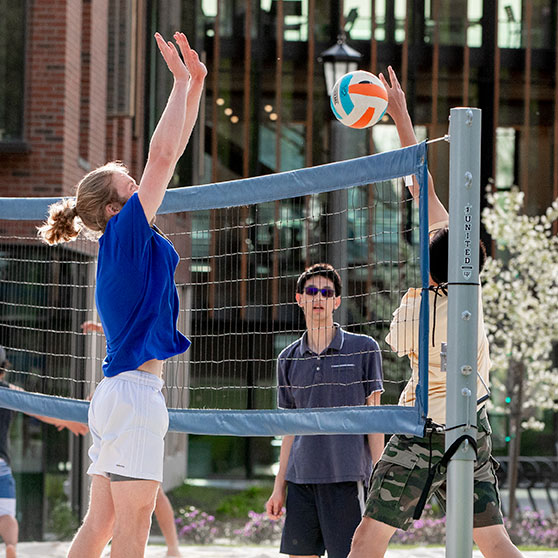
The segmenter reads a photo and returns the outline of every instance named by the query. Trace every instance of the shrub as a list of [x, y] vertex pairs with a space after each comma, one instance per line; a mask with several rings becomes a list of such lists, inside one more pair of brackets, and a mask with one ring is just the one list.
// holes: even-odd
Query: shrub
[[[524, 509], [518, 516], [513, 527], [505, 520], [506, 526], [511, 537], [514, 542], [523, 546], [542, 546], [552, 548], [558, 548], [558, 514], [547, 517], [542, 513]], [[413, 524], [407, 531], [397, 530], [392, 541], [404, 544], [445, 544], [445, 527], [446, 519], [434, 511], [431, 506], [426, 506], [422, 518], [413, 522]]]
[[267, 500], [271, 492], [270, 488], [266, 486], [252, 486], [252, 487], [232, 495], [226, 497], [218, 506], [216, 512], [219, 518], [244, 518], [255, 509], [264, 509]]
[[79, 522], [77, 517], [72, 510], [68, 502], [64, 501], [58, 501], [54, 506], [50, 512], [49, 525], [50, 529], [55, 535], [58, 540], [71, 540], [79, 525]]
[[446, 520], [430, 505], [426, 505], [423, 512], [422, 516], [419, 520], [415, 520], [412, 525], [407, 531], [397, 530], [392, 540], [404, 544], [445, 544], [445, 526]]
[[175, 521], [179, 538], [186, 542], [198, 544], [205, 544], [212, 543], [217, 535], [218, 530], [215, 524], [215, 517], [199, 510], [193, 506], [180, 509], [177, 517]]
[[270, 542], [274, 543], [280, 539], [284, 523], [284, 515], [278, 520], [273, 520], [268, 518], [266, 513], [259, 513], [252, 511], [248, 511], [249, 521], [245, 524], [243, 528], [233, 531], [234, 536], [241, 542], [245, 543], [248, 542], [255, 544], [259, 544], [265, 542]]
[[512, 540], [517, 541], [524, 546], [543, 546], [551, 548], [558, 548], [558, 513], [545, 518], [543, 513], [527, 510], [523, 510], [516, 519], [515, 523], [512, 528], [506, 520], [506, 526]]

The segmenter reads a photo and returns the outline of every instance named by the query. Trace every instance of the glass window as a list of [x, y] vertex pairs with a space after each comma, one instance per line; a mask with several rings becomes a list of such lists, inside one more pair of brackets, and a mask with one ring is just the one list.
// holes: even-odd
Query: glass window
[[406, 0], [395, 0], [394, 4], [395, 24], [395, 42], [399, 43], [403, 43], [405, 40], [405, 21], [407, 16], [406, 5], [407, 4]]
[[406, 7], [406, 0], [395, 0], [391, 6], [386, 6], [387, 2], [377, 2], [375, 6], [375, 23], [376, 21], [375, 38], [378, 41], [382, 41], [402, 43], [405, 39], [405, 21], [407, 16]]
[[556, 3], [551, 0], [539, 0], [533, 3], [531, 21], [531, 46], [536, 49], [543, 48], [554, 49], [554, 42], [556, 22], [554, 11], [556, 13]]
[[467, 18], [468, 22], [467, 29], [467, 45], [472, 48], [478, 47], [482, 47], [482, 27], [483, 5], [483, 0], [469, 0], [467, 8]]
[[0, 51], [0, 142], [23, 140], [24, 83], [25, 23], [25, 10], [26, 2], [17, 0], [1, 0], [0, 5]]
[[134, 83], [132, 77], [132, 70], [134, 59], [132, 29], [133, 29], [132, 20], [134, 16], [130, 5], [129, 0], [118, 0], [109, 3], [108, 64], [107, 107], [109, 114], [133, 115]]
[[344, 28], [348, 40], [370, 40], [372, 24], [371, 19], [371, 4], [356, 0], [346, 0], [344, 4], [345, 27]]
[[515, 129], [510, 127], [498, 127], [496, 131], [496, 176], [495, 178], [496, 188], [502, 190], [509, 190], [515, 181], [515, 161], [516, 133]]
[[425, 3], [425, 16], [427, 27], [430, 31], [429, 42], [434, 43], [433, 33], [435, 26], [435, 20], [437, 20], [439, 37], [439, 44], [444, 45], [464, 45], [468, 24], [468, 4], [467, 0], [456, 0], [450, 3], [438, 3], [437, 13], [434, 12], [434, 4], [431, 0]]
[[206, 271], [207, 263], [206, 261], [209, 256], [210, 244], [210, 214], [209, 210], [201, 210], [192, 213], [192, 250], [191, 259], [192, 257], [191, 268], [192, 271]]
[[508, 0], [505, 2], [500, 2], [498, 9], [498, 46], [502, 48], [520, 48], [522, 43], [522, 25], [521, 21], [522, 17], [522, 0]]

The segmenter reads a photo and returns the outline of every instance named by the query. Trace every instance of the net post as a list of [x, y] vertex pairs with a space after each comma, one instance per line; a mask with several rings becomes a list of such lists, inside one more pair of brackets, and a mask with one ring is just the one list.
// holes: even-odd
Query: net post
[[[480, 206], [480, 170], [481, 110], [474, 108], [453, 108], [450, 112], [450, 160], [449, 213], [448, 310], [447, 383], [446, 408], [446, 451], [460, 436], [469, 435], [476, 439], [477, 352], [479, 312], [479, 268]], [[472, 557], [473, 503], [473, 473], [475, 452], [473, 448], [465, 439], [450, 462], [448, 468], [446, 556], [452, 558]]]

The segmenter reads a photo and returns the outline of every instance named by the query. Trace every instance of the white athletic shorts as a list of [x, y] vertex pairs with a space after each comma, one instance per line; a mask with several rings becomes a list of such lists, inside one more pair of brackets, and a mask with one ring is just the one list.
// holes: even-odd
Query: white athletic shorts
[[113, 377], [106, 377], [101, 381], [94, 394], [89, 407], [88, 421], [93, 443], [89, 450], [89, 456], [92, 462], [87, 472], [90, 475], [101, 475], [107, 477], [111, 474], [138, 479], [162, 481], [164, 452], [164, 438], [168, 429], [168, 412], [162, 392], [163, 380], [150, 373], [136, 370], [121, 373]]

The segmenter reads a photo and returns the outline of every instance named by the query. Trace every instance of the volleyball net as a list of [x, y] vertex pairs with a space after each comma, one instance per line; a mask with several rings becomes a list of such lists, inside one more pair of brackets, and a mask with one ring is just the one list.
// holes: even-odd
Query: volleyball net
[[[165, 394], [169, 409], [171, 430], [191, 433], [248, 436], [373, 432], [422, 434], [427, 413], [428, 304], [421, 304], [420, 315], [407, 316], [419, 338], [420, 371], [414, 407], [398, 406], [399, 394], [411, 377], [408, 358], [399, 358], [385, 341], [394, 312], [408, 288], [428, 289], [428, 229], [426, 144], [422, 144], [347, 161], [254, 178], [168, 190], [156, 223], [170, 239], [181, 257], [175, 276], [180, 299], [179, 329], [193, 341], [190, 350], [167, 361], [164, 368]], [[5, 347], [9, 363], [5, 379], [26, 391], [0, 388], [0, 405], [14, 410], [83, 422], [87, 420], [88, 399], [102, 378], [105, 341], [101, 332], [83, 332], [82, 323], [98, 321], [94, 301], [97, 243], [81, 238], [72, 243], [50, 248], [39, 241], [35, 232], [55, 198], [5, 198], [0, 201], [0, 344]], [[308, 265], [328, 261], [339, 271], [343, 282], [342, 302], [334, 317], [346, 331], [372, 336], [379, 344], [383, 365], [385, 391], [380, 407], [346, 406], [288, 410], [277, 409], [277, 355], [305, 332], [304, 317], [295, 300], [296, 280]], [[303, 387], [307, 389], [343, 390], [356, 381], [364, 383], [368, 380], [349, 378], [340, 372], [338, 380]], [[414, 174], [419, 181], [421, 201], [417, 209], [406, 189], [402, 178]]]

